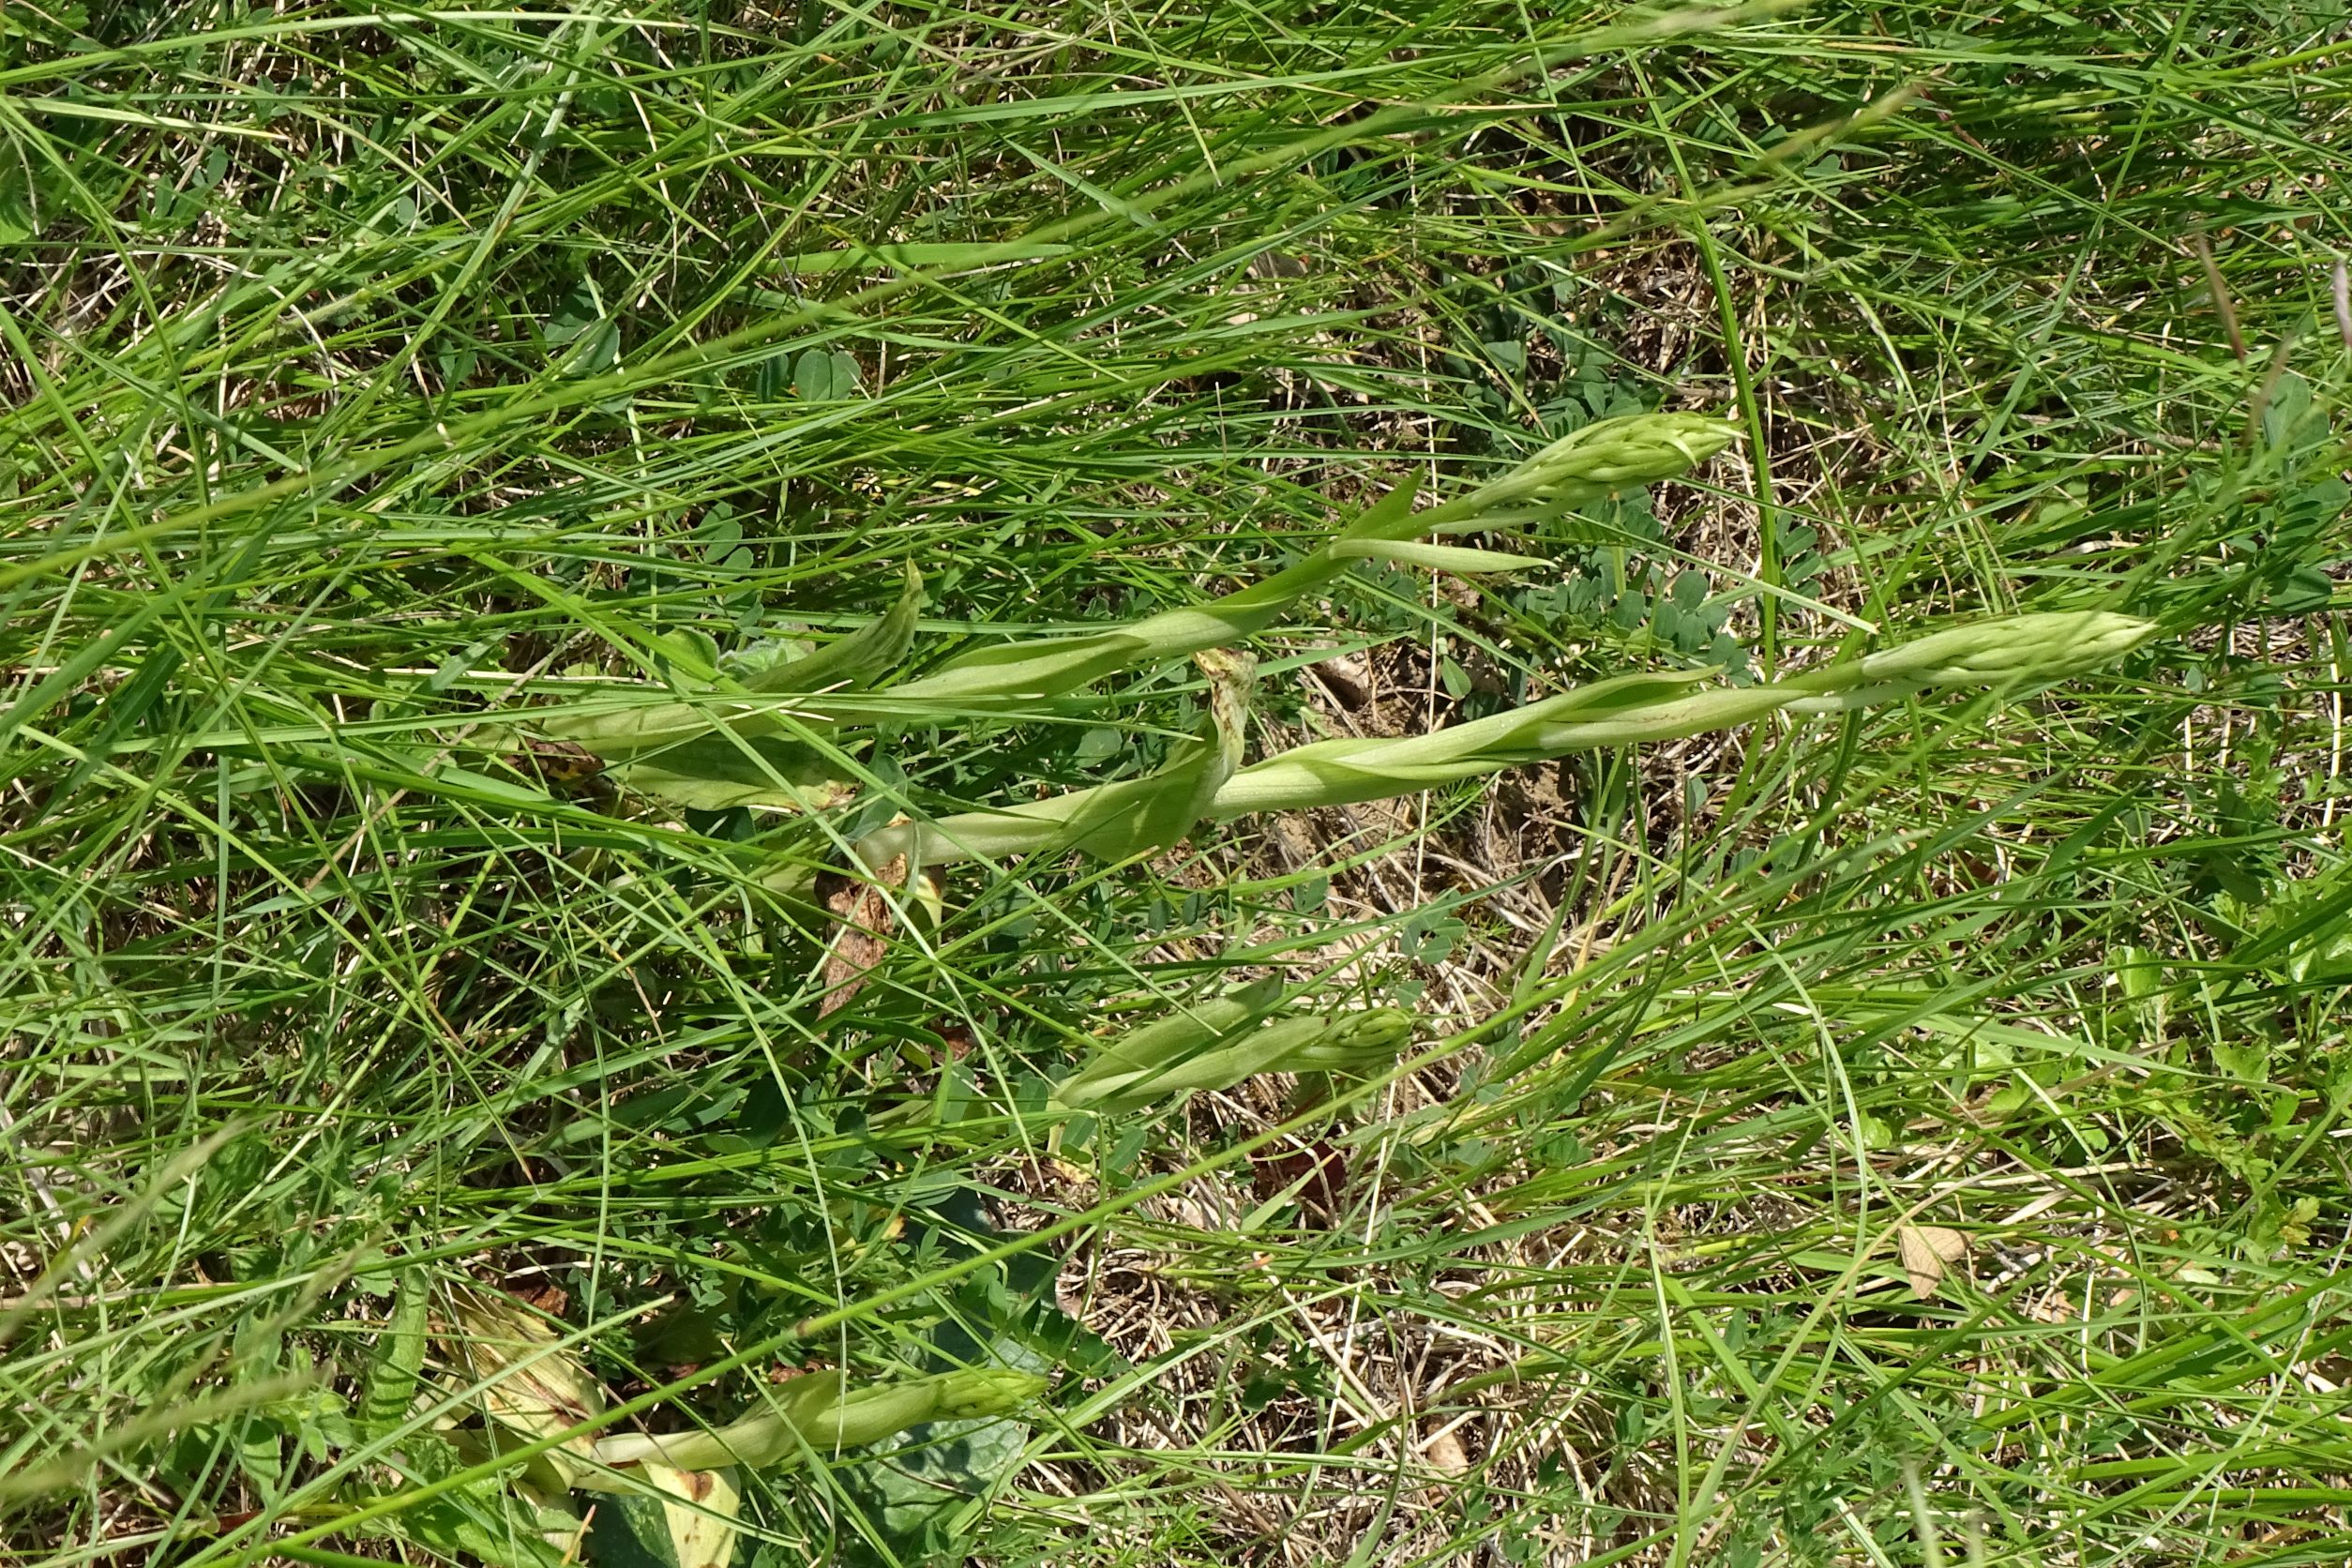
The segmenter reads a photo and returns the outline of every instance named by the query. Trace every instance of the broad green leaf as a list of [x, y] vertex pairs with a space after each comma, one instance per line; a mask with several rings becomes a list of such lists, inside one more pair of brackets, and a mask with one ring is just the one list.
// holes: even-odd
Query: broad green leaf
[[610, 761], [681, 745], [724, 727], [744, 737], [769, 733], [780, 726], [772, 712], [779, 703], [713, 693], [693, 701], [651, 701], [614, 707], [603, 703], [541, 711], [540, 729], [552, 739], [572, 742]]
[[891, 697], [949, 703], [980, 700], [1038, 700], [1070, 692], [1151, 656], [1150, 646], [1131, 629], [1035, 642], [1003, 644], [960, 656], [931, 674], [887, 688]]
[[718, 671], [719, 651], [715, 640], [699, 629], [686, 627], [653, 635], [645, 640], [645, 646], [670, 678], [700, 683], [716, 679]]
[[[1345, 572], [1353, 563], [1329, 543], [1274, 576], [1207, 603], [1164, 611], [1109, 632], [988, 649], [958, 656], [932, 674], [889, 688], [892, 698], [945, 703], [1039, 700], [1071, 693], [1136, 665], [1166, 663], [1240, 643], [1274, 624], [1304, 596]], [[1410, 509], [1417, 487], [1410, 478], [1356, 519], [1339, 536], [1342, 542], [1413, 536], [1424, 529]]]
[[596, 1568], [680, 1568], [667, 1527], [666, 1509], [658, 1498], [632, 1493], [597, 1499], [585, 1544], [586, 1559]]
[[[1031, 806], [960, 815], [950, 820], [945, 836], [923, 833], [922, 865], [966, 856], [1078, 852], [1104, 859], [1122, 860], [1164, 850], [1181, 838], [1214, 795], [1218, 783], [1215, 750], [1196, 741], [1171, 764], [1151, 775], [1079, 792]], [[873, 837], [872, 843], [893, 841], [904, 829], [891, 827]]]
[[1032, 1429], [1028, 1423], [1003, 1417], [988, 1420], [944, 1422], [914, 1428], [905, 1448], [835, 1470], [833, 1480], [863, 1512], [880, 1538], [880, 1551], [860, 1533], [844, 1530], [841, 1536], [844, 1568], [882, 1568], [888, 1564], [963, 1562], [967, 1554], [962, 1543], [972, 1515], [1018, 1466]]
[[1405, 479], [1349, 524], [1334, 542], [1352, 542], [1416, 536], [1421, 530], [1411, 525], [1413, 505], [1418, 493], [1418, 475], [1409, 474]]
[[625, 787], [693, 809], [716, 810], [749, 806], [797, 812], [824, 810], [847, 802], [855, 792], [855, 785], [840, 776], [830, 761], [808, 746], [769, 736], [746, 740], [738, 735], [711, 733], [615, 764], [608, 775]]
[[545, 1526], [536, 1510], [520, 1500], [481, 1486], [429, 1498], [398, 1514], [400, 1532], [438, 1552], [468, 1554], [495, 1568], [561, 1568], [565, 1555], [545, 1538]]
[[489, 804], [533, 807], [549, 806], [552, 799], [546, 792], [453, 765], [445, 765], [432, 774], [433, 782], [440, 792], [449, 796], [472, 799]]
[[32, 184], [23, 177], [21, 166], [0, 165], [0, 245], [17, 245], [34, 237], [40, 226], [35, 213]]
[[904, 660], [912, 645], [921, 606], [922, 581], [912, 563], [906, 567], [902, 591], [897, 602], [883, 616], [850, 636], [841, 638], [802, 659], [770, 665], [745, 679], [746, 689], [761, 693], [812, 692], [837, 687], [864, 689]]
[[793, 369], [793, 388], [797, 397], [809, 401], [837, 401], [855, 397], [859, 390], [859, 369], [855, 358], [845, 352], [812, 349], [801, 354]]
[[1082, 1070], [1064, 1081], [1064, 1087], [1111, 1074], [1141, 1070], [1203, 1049], [1267, 1014], [1282, 1003], [1287, 986], [1279, 976], [1271, 976], [1213, 997], [1177, 1006], [1165, 1017], [1127, 1031], [1091, 1052]]
[[[1168, 662], [1239, 643], [1273, 624], [1307, 592], [1343, 572], [1349, 564], [1325, 547], [1275, 576], [1205, 604], [1164, 611], [1115, 631], [989, 648], [960, 656], [931, 674], [889, 689], [894, 698], [942, 701], [1039, 700], [1073, 692], [1138, 664]], [[1377, 536], [1383, 531], [1408, 530], [1415, 484], [1409, 479], [1359, 517], [1341, 537]]]
[[[574, 743], [610, 761], [632, 758], [707, 738], [722, 728], [746, 738], [770, 734], [781, 727], [768, 704], [746, 700], [754, 695], [772, 697], [836, 687], [862, 688], [902, 660], [912, 642], [921, 601], [921, 579], [910, 565], [900, 596], [889, 611], [869, 626], [803, 658], [766, 666], [747, 676], [741, 686], [680, 695], [677, 699], [611, 707], [603, 702], [542, 712], [539, 726], [551, 738]], [[699, 682], [715, 678], [716, 656], [697, 643], [680, 641], [663, 645], [677, 659], [674, 666]], [[648, 781], [670, 776], [689, 779], [704, 776], [714, 764], [704, 756], [678, 759], [643, 776]], [[673, 790], [656, 782], [637, 782], [637, 787], [683, 800]]]
[[896, 1380], [861, 1380], [839, 1369], [807, 1374], [766, 1392], [756, 1412], [720, 1428], [666, 1435], [619, 1434], [596, 1441], [593, 1454], [603, 1469], [583, 1473], [580, 1485], [606, 1492], [639, 1490], [630, 1469], [656, 1462], [683, 1471], [795, 1464], [814, 1455], [880, 1441], [915, 1425], [944, 1419], [976, 1419], [1005, 1414], [1043, 1394], [1048, 1380], [1031, 1373], [998, 1367], [968, 1367], [926, 1377]]
[[[466, 1553], [496, 1568], [559, 1568], [564, 1555], [546, 1540], [550, 1522], [541, 1515], [545, 1512], [493, 1480], [484, 1480], [407, 1504], [377, 1527], [444, 1554]], [[412, 1484], [445, 1481], [482, 1455], [461, 1453], [450, 1442], [431, 1432], [415, 1431], [403, 1436], [386, 1460]]]
[[[1103, 1115], [1138, 1111], [1171, 1094], [1228, 1087], [1258, 1074], [1279, 1071], [1371, 1071], [1390, 1063], [1410, 1042], [1414, 1029], [1410, 1015], [1387, 1009], [1330, 1015], [1300, 1014], [1270, 1019], [1227, 1008], [1220, 1016], [1234, 1020], [1208, 1034], [1151, 1025], [1089, 1058], [1081, 1069], [1054, 1087], [1052, 1102], [1064, 1109], [1090, 1109]], [[1280, 988], [1269, 993], [1249, 987], [1229, 999], [1244, 1008]]]
[[1201, 732], [1166, 765], [1153, 774], [1019, 807], [961, 814], [936, 824], [898, 823], [867, 836], [860, 844], [860, 855], [869, 867], [886, 866], [904, 854], [911, 867], [972, 857], [1078, 851], [1103, 859], [1125, 859], [1171, 848], [1206, 815], [1219, 790], [1239, 771], [1255, 661], [1246, 656], [1206, 650], [1197, 656], [1210, 677], [1210, 700]]
[[1097, 791], [1082, 808], [1071, 813], [1049, 853], [1073, 850], [1099, 858], [1115, 860], [1161, 852], [1176, 844], [1206, 810], [1216, 791], [1234, 770], [1232, 761], [1210, 737], [1193, 744], [1179, 760], [1152, 776]]
[[731, 652], [723, 661], [722, 673], [750, 690], [761, 689], [758, 684], [776, 667], [795, 663], [812, 656], [822, 645], [800, 636], [776, 636], [744, 645]]

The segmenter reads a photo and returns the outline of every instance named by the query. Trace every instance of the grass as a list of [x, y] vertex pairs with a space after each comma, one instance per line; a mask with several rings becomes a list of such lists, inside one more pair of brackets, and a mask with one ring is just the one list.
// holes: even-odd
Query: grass
[[[672, 0], [503, 9], [85, 0], [0, 16], [0, 634], [7, 640], [0, 1539], [21, 1563], [521, 1560], [536, 1539], [506, 1484], [415, 1488], [421, 1435], [480, 1403], [416, 1304], [465, 1279], [508, 1286], [550, 1313], [633, 1426], [728, 1423], [804, 1365], [884, 1379], [981, 1364], [1053, 1368], [1054, 1390], [1016, 1417], [745, 1476], [744, 1552], [756, 1563], [2340, 1564], [2347, 1555], [2345, 1044], [2344, 585], [2342, 12], [2238, 0], [2154, 8], [1765, 8], [1650, 23], [1596, 8], [724, 6]], [[566, 773], [510, 716], [702, 653], [862, 626], [924, 572], [918, 661], [1012, 635], [1124, 621], [1250, 581], [1403, 475], [1456, 495], [1586, 418], [1653, 405], [1730, 413], [1749, 446], [1542, 550], [1560, 568], [1498, 583], [1370, 568], [1262, 640], [1257, 756], [1319, 734], [1406, 734], [1625, 670], [1728, 661], [1759, 675], [2019, 606], [2128, 609], [2166, 633], [2117, 670], [2021, 702], [1961, 694], [1566, 763], [1381, 805], [1230, 824], [1151, 862], [959, 867], [936, 927], [906, 927], [852, 1003], [821, 1018], [834, 913], [791, 882], [906, 807], [934, 813], [1148, 772], [1195, 724], [1189, 671], [968, 725], [916, 715], [855, 757], [865, 793], [836, 820], [677, 813]], [[1260, 973], [1423, 1018], [1410, 1067], [1322, 1111], [1261, 1080], [1160, 1114], [1042, 1128], [1043, 1093], [1100, 1028]], [[1906, 1226], [1966, 1238], [1924, 1297], [1899, 1260]], [[374, 1427], [365, 1392], [407, 1353], [424, 1380]]]

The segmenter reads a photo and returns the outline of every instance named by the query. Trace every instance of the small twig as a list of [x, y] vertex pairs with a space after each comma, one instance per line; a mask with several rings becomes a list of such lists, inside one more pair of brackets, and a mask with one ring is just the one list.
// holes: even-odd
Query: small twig
[[2241, 365], [2248, 360], [2248, 353], [2235, 309], [2211, 249], [2201, 227], [2192, 230], [2191, 240], [2204, 272], [2209, 291], [2235, 356]]
[[[64, 1230], [60, 1252], [71, 1250], [78, 1238], [75, 1221], [61, 1203], [49, 1184], [39, 1174], [41, 1163], [28, 1157], [20, 1157], [16, 1167], [44, 1208]], [[17, 1142], [19, 1136], [19, 1122], [5, 1105], [0, 1105], [0, 1148]], [[96, 1274], [91, 1260], [85, 1257], [76, 1259], [75, 1274], [86, 1284], [95, 1281]], [[0, 1304], [0, 1311], [14, 1302], [28, 1298], [10, 1298], [8, 1304]]]
[[2294, 336], [2292, 329], [2281, 340], [2272, 354], [2269, 369], [2250, 402], [2244, 445], [2251, 449], [2260, 438], [2263, 424], [2279, 385], [2287, 370], [2294, 343]]

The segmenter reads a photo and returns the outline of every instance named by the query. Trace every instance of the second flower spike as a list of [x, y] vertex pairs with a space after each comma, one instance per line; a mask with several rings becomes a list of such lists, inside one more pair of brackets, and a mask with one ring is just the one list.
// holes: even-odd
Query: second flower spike
[[1187, 1007], [1106, 1042], [1054, 1088], [1050, 1103], [1059, 1110], [1113, 1114], [1136, 1111], [1173, 1096], [1204, 1090], [1223, 1089], [1265, 1072], [1373, 1074], [1387, 1068], [1409, 1047], [1414, 1032], [1411, 1015], [1394, 1009], [1269, 1017], [1283, 996], [1281, 981], [1270, 979]]

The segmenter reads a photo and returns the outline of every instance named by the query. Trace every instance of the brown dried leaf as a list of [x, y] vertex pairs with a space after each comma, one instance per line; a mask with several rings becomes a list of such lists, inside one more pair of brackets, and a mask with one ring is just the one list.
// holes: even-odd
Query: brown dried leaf
[[948, 1060], [954, 1062], [960, 1062], [968, 1058], [977, 1044], [971, 1026], [962, 1020], [942, 1018], [932, 1020], [930, 1030], [938, 1037]]
[[1315, 1139], [1302, 1146], [1251, 1155], [1252, 1188], [1260, 1201], [1267, 1201], [1298, 1184], [1297, 1199], [1306, 1218], [1327, 1224], [1338, 1214], [1349, 1175], [1344, 1153], [1328, 1140]]
[[1344, 710], [1361, 710], [1369, 702], [1372, 693], [1368, 666], [1360, 655], [1345, 655], [1325, 659], [1310, 667], [1312, 672]]
[[1896, 1229], [1901, 1260], [1915, 1297], [1923, 1301], [1936, 1295], [1952, 1264], [1964, 1260], [1968, 1251], [1968, 1239], [1964, 1233], [1944, 1227], [1903, 1225]]
[[527, 759], [545, 781], [551, 784], [578, 782], [602, 772], [605, 761], [587, 748], [573, 742], [532, 737], [525, 740]]
[[886, 955], [889, 938], [895, 929], [895, 910], [884, 887], [903, 883], [907, 872], [904, 856], [892, 860], [869, 882], [829, 871], [819, 878], [816, 890], [838, 922], [822, 968], [823, 993], [817, 1012], [821, 1020], [845, 1006], [862, 990], [871, 972]]
[[567, 1313], [569, 1302], [568, 1293], [561, 1287], [546, 1279], [527, 1280], [511, 1277], [503, 1287], [508, 1293], [526, 1305], [551, 1318], [562, 1318]]

